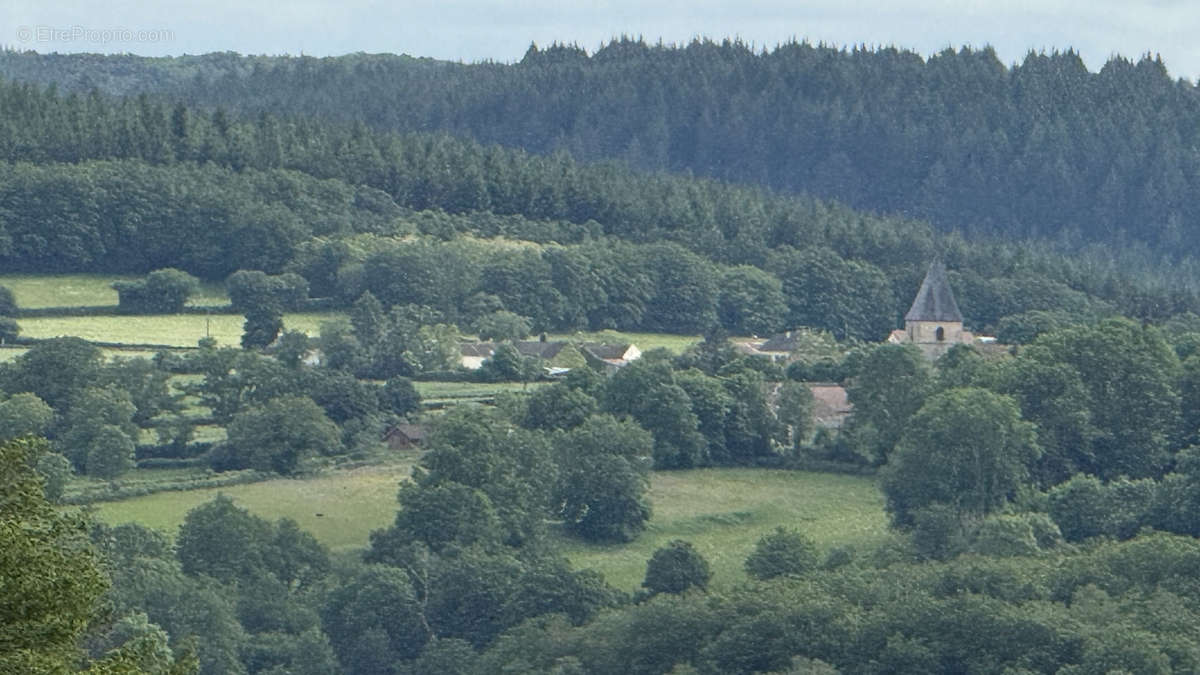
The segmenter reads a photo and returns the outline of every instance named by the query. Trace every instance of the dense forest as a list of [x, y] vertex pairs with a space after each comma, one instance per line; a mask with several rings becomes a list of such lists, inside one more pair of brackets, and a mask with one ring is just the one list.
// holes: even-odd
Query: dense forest
[[562, 150], [581, 161], [620, 159], [637, 168], [682, 172], [831, 199], [865, 210], [929, 220], [942, 228], [1081, 243], [1140, 243], [1173, 256], [1195, 255], [1200, 244], [1194, 225], [1200, 215], [1193, 199], [1200, 173], [1196, 152], [1200, 95], [1193, 83], [1172, 80], [1161, 59], [1112, 57], [1097, 73], [1089, 72], [1076, 52], [1033, 53], [1009, 68], [989, 49], [948, 50], [928, 58], [896, 48], [844, 49], [793, 42], [755, 53], [745, 43], [698, 41], [677, 47], [619, 38], [590, 54], [575, 46], [531, 47], [519, 64], [454, 64], [401, 56], [357, 54], [334, 58], [241, 56], [226, 54], [156, 59], [129, 56], [43, 55], [8, 51], [0, 56], [0, 74], [80, 93], [151, 94], [253, 118], [261, 113], [361, 123], [380, 131], [442, 132], [546, 155]]
[[[376, 132], [362, 126], [260, 115], [248, 120], [148, 98], [110, 99], [96, 92], [80, 96], [13, 82], [0, 84], [0, 152], [6, 179], [0, 184], [0, 263], [9, 269], [140, 273], [171, 266], [214, 280], [240, 269], [299, 272], [321, 296], [341, 294], [347, 304], [367, 289], [388, 303], [432, 304], [454, 321], [471, 297], [492, 296], [534, 319], [538, 328], [617, 327], [697, 334], [721, 318], [726, 328], [739, 333], [764, 332], [802, 323], [838, 334], [878, 341], [895, 325], [928, 260], [940, 255], [954, 272], [969, 324], [989, 331], [1004, 317], [1041, 309], [1084, 320], [1113, 313], [1155, 321], [1200, 308], [1200, 289], [1190, 258], [1168, 266], [1146, 247], [1112, 250], [1099, 245], [1066, 254], [1037, 241], [943, 235], [922, 221], [863, 214], [833, 203], [697, 178], [641, 173], [618, 164], [582, 164], [562, 152], [544, 157], [446, 136]], [[517, 251], [479, 266], [452, 263], [465, 235], [519, 239], [548, 245], [542, 252]], [[764, 313], [771, 321], [748, 322], [721, 307], [732, 302], [777, 307], [782, 289], [789, 311]], [[414, 268], [386, 264], [388, 255], [404, 257]]]

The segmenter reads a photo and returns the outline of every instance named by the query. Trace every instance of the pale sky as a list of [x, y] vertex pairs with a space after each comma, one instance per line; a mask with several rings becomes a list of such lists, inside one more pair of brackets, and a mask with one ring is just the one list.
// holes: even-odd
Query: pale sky
[[5, 0], [0, 7], [0, 46], [44, 52], [127, 52], [144, 55], [171, 55], [231, 51], [247, 54], [337, 55], [353, 52], [389, 52], [451, 60], [512, 62], [520, 58], [530, 43], [573, 42], [592, 52], [606, 40], [621, 35], [641, 36], [649, 42], [685, 43], [698, 36], [720, 39], [735, 36], [758, 47], [770, 47], [793, 38], [838, 45], [894, 45], [928, 55], [948, 47], [992, 45], [1006, 64], [1021, 60], [1027, 51], [1075, 48], [1094, 71], [1115, 53], [1134, 59], [1147, 52], [1161, 54], [1172, 75], [1196, 81], [1200, 74], [1200, 3], [1181, 0], [1118, 1], [1114, 0], [792, 0], [600, 0], [570, 1], [404, 0], [393, 2], [370, 0], [294, 0], [290, 2], [258, 3], [247, 0], [164, 1], [114, 0]]

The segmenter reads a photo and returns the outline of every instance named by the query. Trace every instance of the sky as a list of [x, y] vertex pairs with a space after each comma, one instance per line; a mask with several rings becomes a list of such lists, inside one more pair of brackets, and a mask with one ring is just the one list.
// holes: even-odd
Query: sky
[[1098, 70], [1113, 54], [1135, 59], [1146, 53], [1161, 54], [1172, 76], [1200, 80], [1200, 4], [1189, 0], [646, 0], [522, 0], [396, 0], [296, 0], [256, 4], [250, 0], [160, 1], [108, 0], [5, 0], [0, 7], [0, 46], [46, 52], [124, 52], [152, 56], [231, 51], [247, 54], [336, 55], [355, 52], [389, 52], [466, 62], [519, 60], [530, 44], [575, 43], [591, 52], [610, 38], [625, 35], [683, 45], [696, 37], [740, 39], [761, 49], [794, 39], [843, 46], [896, 46], [928, 55], [950, 47], [991, 45], [1007, 65], [1021, 60], [1028, 51], [1077, 50], [1091, 70]]

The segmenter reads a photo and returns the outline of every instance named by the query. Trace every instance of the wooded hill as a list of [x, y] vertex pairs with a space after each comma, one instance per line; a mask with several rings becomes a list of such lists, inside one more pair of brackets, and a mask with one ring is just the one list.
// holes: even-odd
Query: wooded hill
[[[942, 234], [926, 223], [896, 216], [872, 216], [821, 200], [706, 179], [636, 171], [617, 163], [581, 164], [562, 151], [546, 156], [441, 135], [379, 132], [365, 126], [262, 113], [252, 119], [150, 98], [110, 98], [97, 92], [78, 96], [11, 81], [0, 86], [0, 265], [13, 270], [139, 273], [172, 266], [215, 280], [239, 269], [300, 272], [318, 295], [338, 295], [348, 304], [368, 289], [389, 303], [431, 304], [453, 321], [477, 295], [498, 297], [504, 307], [532, 317], [537, 329], [618, 328], [697, 333], [719, 320], [729, 331], [761, 333], [791, 325], [809, 325], [843, 335], [878, 341], [893, 327], [931, 257], [945, 259], [970, 325], [989, 328], [1005, 317], [1043, 309], [1080, 319], [1114, 313], [1155, 321], [1200, 308], [1197, 278], [1189, 259], [1168, 265], [1147, 249], [1117, 251], [1099, 245], [1065, 255], [1040, 242]], [[555, 246], [509, 251], [504, 255], [455, 258], [462, 235], [501, 236]], [[746, 321], [735, 309], [745, 306], [774, 322]], [[390, 264], [399, 245], [410, 267]], [[400, 246], [416, 234], [424, 241], [420, 247]]]
[[650, 45], [622, 37], [589, 54], [576, 46], [531, 47], [519, 64], [456, 64], [403, 56], [354, 54], [335, 58], [238, 56], [229, 53], [177, 58], [0, 53], [0, 74], [80, 92], [147, 93], [252, 117], [262, 112], [362, 123], [377, 130], [411, 132], [439, 131], [544, 155], [562, 149], [580, 161], [623, 159], [638, 168], [682, 172], [834, 199], [860, 209], [929, 220], [940, 227], [1068, 242], [1140, 243], [1173, 255], [1195, 255], [1200, 245], [1194, 195], [1200, 179], [1200, 94], [1192, 83], [1172, 79], [1160, 58], [1113, 58], [1096, 73], [1089, 72], [1076, 52], [1032, 53], [1007, 68], [990, 48], [949, 50], [928, 58], [895, 48], [840, 49], [795, 42], [758, 52], [739, 42], [695, 41], [685, 46]]

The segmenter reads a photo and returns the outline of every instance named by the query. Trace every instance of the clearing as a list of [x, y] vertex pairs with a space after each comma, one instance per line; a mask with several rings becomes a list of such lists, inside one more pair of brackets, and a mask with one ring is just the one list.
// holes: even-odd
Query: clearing
[[[779, 470], [734, 468], [653, 473], [651, 495], [655, 512], [646, 532], [631, 544], [592, 545], [561, 537], [562, 549], [577, 567], [591, 567], [603, 573], [612, 585], [631, 592], [640, 584], [651, 552], [675, 538], [688, 539], [709, 560], [714, 572], [713, 585], [719, 589], [745, 581], [742, 563], [760, 537], [778, 526], [793, 527], [813, 537], [822, 553], [841, 545], [868, 547], [884, 539], [887, 529], [882, 497], [871, 478]], [[251, 484], [180, 492], [168, 492], [96, 505], [96, 517], [111, 524], [133, 521], [174, 534], [187, 512], [222, 492], [250, 511], [269, 520], [290, 517], [336, 552], [365, 547], [369, 531], [390, 525], [397, 509], [395, 496], [399, 482], [409, 476], [416, 455], [396, 463], [335, 472], [307, 480], [280, 479]]]

